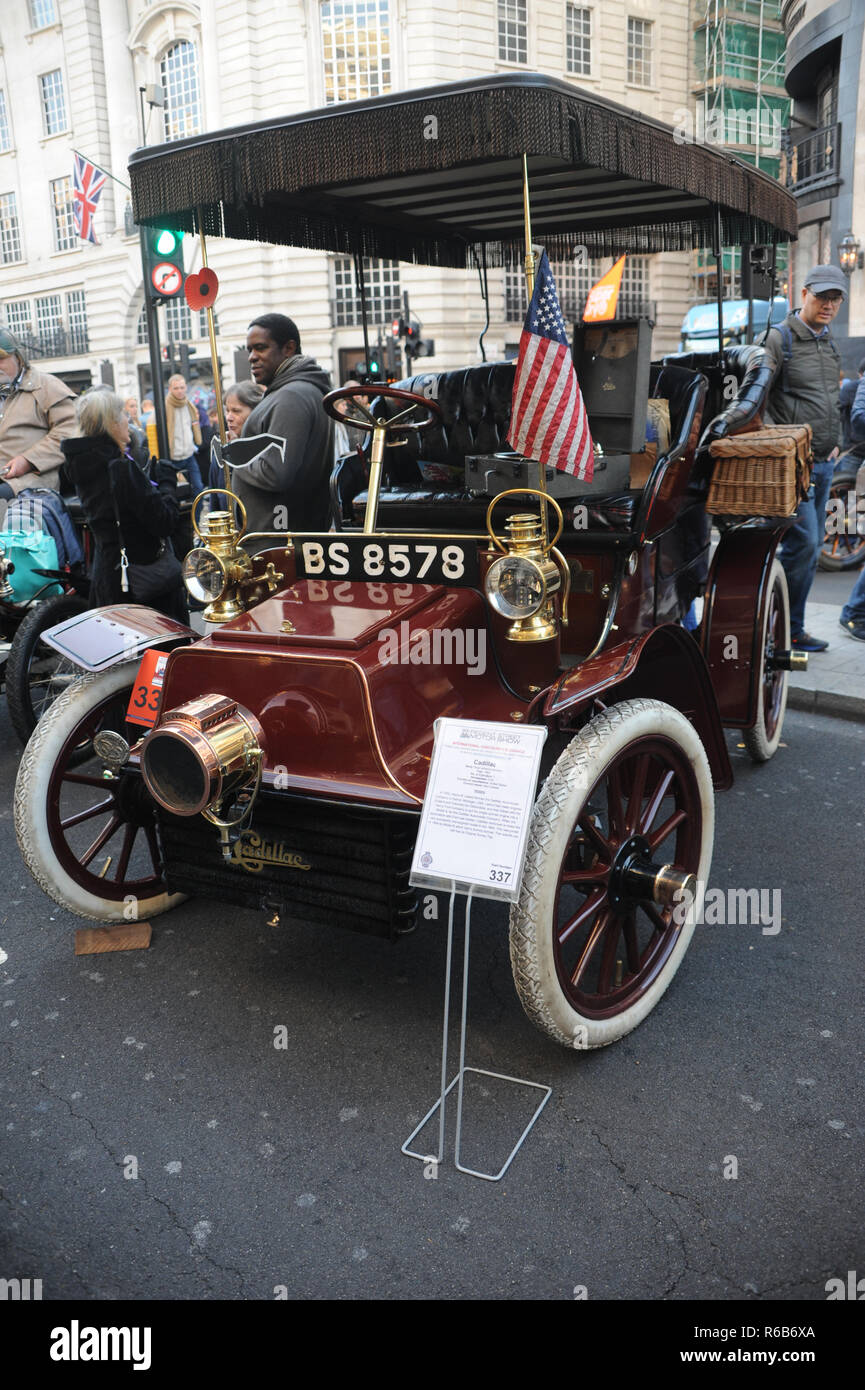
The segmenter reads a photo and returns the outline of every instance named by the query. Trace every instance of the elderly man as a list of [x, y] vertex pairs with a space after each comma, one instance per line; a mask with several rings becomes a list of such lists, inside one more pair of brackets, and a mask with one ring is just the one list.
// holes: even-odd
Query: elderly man
[[775, 373], [768, 404], [774, 423], [812, 425], [814, 458], [809, 497], [800, 503], [793, 523], [785, 535], [779, 557], [786, 574], [789, 591], [792, 648], [814, 653], [826, 650], [828, 643], [804, 630], [805, 603], [813, 581], [824, 534], [826, 509], [841, 432], [840, 397], [840, 358], [829, 328], [848, 292], [848, 279], [837, 266], [820, 264], [810, 270], [804, 282], [801, 306], [770, 332], [765, 344], [768, 361]]
[[6, 329], [0, 329], [0, 521], [10, 499], [26, 488], [45, 487], [57, 490], [59, 486], [59, 469], [63, 462], [61, 442], [75, 433], [74, 393], [58, 378], [38, 371], [30, 366], [21, 345]]

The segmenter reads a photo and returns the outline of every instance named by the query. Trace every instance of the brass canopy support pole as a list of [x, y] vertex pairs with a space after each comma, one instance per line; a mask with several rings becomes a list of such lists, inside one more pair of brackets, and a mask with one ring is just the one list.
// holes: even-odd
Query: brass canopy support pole
[[[208, 304], [205, 310], [207, 319], [209, 343], [213, 376], [220, 441], [223, 446], [227, 443], [227, 436], [223, 403], [223, 395], [217, 349], [213, 308], [212, 304]], [[208, 266], [207, 252], [202, 209], [198, 207], [197, 216], [202, 262], [204, 269]], [[228, 463], [223, 461], [223, 480], [226, 488], [230, 488], [231, 482]]]
[[[528, 176], [527, 155], [524, 151], [523, 158], [523, 189], [525, 244], [525, 271], [527, 286], [527, 303], [530, 303], [534, 292], [535, 278], [535, 261], [532, 243], [530, 202]], [[546, 552], [549, 545], [549, 530], [546, 501], [540, 496], [541, 539]], [[537, 460], [537, 485], [540, 493], [545, 491], [545, 473], [543, 464]]]

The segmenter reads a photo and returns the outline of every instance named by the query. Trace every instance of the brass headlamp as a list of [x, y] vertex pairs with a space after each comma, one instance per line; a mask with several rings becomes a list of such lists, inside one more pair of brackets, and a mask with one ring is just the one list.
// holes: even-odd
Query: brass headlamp
[[[246, 529], [246, 511], [240, 499], [227, 489], [206, 489], [196, 497], [193, 507], [193, 526], [204, 545], [189, 552], [183, 562], [183, 578], [188, 591], [196, 600], [207, 604], [204, 613], [205, 621], [212, 623], [223, 623], [246, 611], [250, 601], [274, 592], [283, 576], [269, 563], [263, 575], [254, 576], [251, 558], [239, 543]], [[233, 510], [212, 510], [203, 520], [201, 530], [195, 518], [195, 509], [202, 498], [212, 492], [226, 496], [241, 509], [242, 521], [238, 528]]]
[[169, 711], [157, 726], [146, 735], [140, 746], [140, 772], [151, 795], [165, 809], [178, 816], [202, 814], [218, 826], [229, 828], [234, 821], [222, 821], [222, 810], [239, 803], [245, 818], [259, 784], [264, 753], [263, 732], [257, 718], [229, 697], [211, 693]]
[[532, 494], [550, 502], [558, 516], [559, 526], [552, 542], [545, 541], [542, 519], [530, 513], [513, 514], [506, 524], [507, 540], [504, 544], [491, 528], [492, 511], [497, 502], [506, 496], [531, 491], [527, 489], [511, 489], [498, 495], [489, 506], [486, 521], [488, 533], [496, 546], [504, 552], [488, 569], [484, 582], [486, 596], [493, 610], [501, 616], [512, 620], [506, 635], [510, 641], [535, 642], [550, 640], [558, 634], [558, 626], [553, 596], [561, 587], [563, 573], [566, 579], [563, 616], [569, 588], [569, 575], [564, 561], [555, 547], [563, 526], [562, 512], [555, 500], [546, 493]]

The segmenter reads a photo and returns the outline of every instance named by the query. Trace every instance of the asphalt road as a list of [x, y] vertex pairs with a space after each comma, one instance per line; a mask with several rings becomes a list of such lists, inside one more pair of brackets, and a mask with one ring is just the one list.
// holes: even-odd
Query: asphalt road
[[[283, 1288], [290, 1298], [569, 1300], [583, 1287], [589, 1299], [826, 1300], [826, 1280], [865, 1270], [862, 1224], [862, 866], [865, 730], [854, 724], [789, 713], [783, 745], [772, 764], [756, 769], [731, 738], [737, 785], [719, 798], [712, 885], [780, 889], [783, 929], [770, 936], [754, 925], [700, 926], [671, 989], [647, 1021], [618, 1045], [585, 1055], [557, 1049], [527, 1023], [512, 987], [503, 909], [476, 907], [470, 998], [469, 1061], [553, 1086], [553, 1097], [502, 1184], [479, 1182], [445, 1164], [435, 1179], [399, 1148], [436, 1095], [445, 925], [429, 923], [395, 947], [331, 928], [267, 927], [262, 916], [198, 900], [156, 921], [149, 951], [74, 958], [74, 918], [52, 906], [30, 880], [16, 852], [10, 808], [17, 749], [0, 701], [0, 852], [5, 869], [0, 934], [1, 1277], [42, 1278], [44, 1299], [273, 1299]], [[463, 1158], [479, 1167], [499, 1163], [527, 1118], [525, 1093], [475, 1081], [469, 1094]], [[289, 1045], [273, 1046], [281, 1024]]]

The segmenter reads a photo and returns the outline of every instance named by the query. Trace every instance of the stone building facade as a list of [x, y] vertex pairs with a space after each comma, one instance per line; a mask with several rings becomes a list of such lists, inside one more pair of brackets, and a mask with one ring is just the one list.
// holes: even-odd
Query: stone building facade
[[[6, 0], [0, 10], [0, 316], [29, 341], [40, 364], [80, 386], [103, 378], [140, 395], [148, 368], [139, 244], [124, 186], [128, 156], [133, 148], [364, 96], [501, 72], [542, 71], [671, 123], [687, 101], [690, 85], [690, 0], [670, 0], [661, 10], [650, 0], [472, 0], [471, 7], [447, 0], [432, 7], [421, 0]], [[234, 357], [254, 311], [288, 311], [301, 326], [304, 347], [341, 379], [362, 343], [351, 263], [337, 257], [223, 241], [209, 246], [209, 257], [222, 282], [217, 307], [219, 349], [226, 381], [234, 379]], [[439, 369], [475, 360], [485, 317], [476, 274], [386, 263], [369, 267], [374, 323], [387, 324], [404, 293], [437, 349], [428, 364]], [[679, 254], [629, 259], [623, 290], [630, 304], [652, 304], [657, 322], [654, 351], [674, 350], [689, 294], [690, 257]], [[525, 296], [519, 277], [499, 271], [490, 276], [491, 321], [484, 345], [490, 360], [517, 343]], [[95, 214], [96, 245], [78, 239], [70, 218], [73, 150], [112, 173]], [[208, 349], [200, 317], [179, 304], [160, 310], [162, 343], [189, 343], [202, 361]], [[560, 267], [560, 297], [573, 312], [603, 264]], [[186, 271], [200, 265], [198, 248], [186, 242]], [[164, 105], [152, 104], [156, 87], [164, 92]]]

